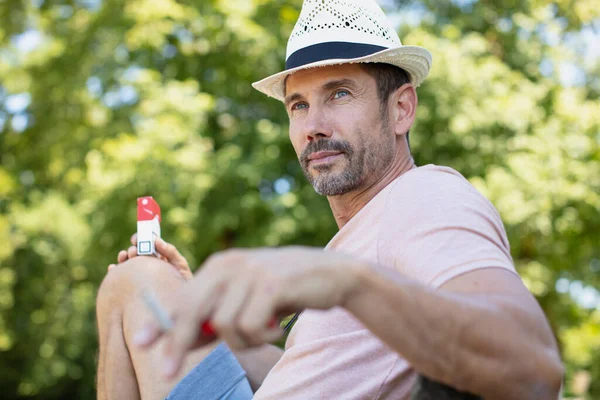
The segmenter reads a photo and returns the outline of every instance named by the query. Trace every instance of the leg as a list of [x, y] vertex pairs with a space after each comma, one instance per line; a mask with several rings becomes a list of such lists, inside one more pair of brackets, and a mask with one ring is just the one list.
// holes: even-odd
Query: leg
[[143, 288], [151, 288], [162, 303], [167, 305], [172, 295], [184, 282], [175, 269], [159, 259], [148, 257], [136, 257], [112, 269], [105, 278], [98, 292], [97, 305], [97, 314], [100, 348], [98, 372], [98, 400], [119, 399], [164, 399], [175, 385], [180, 380], [212, 350], [213, 346], [190, 352], [178, 377], [169, 382], [162, 377], [162, 347], [160, 343], [149, 350], [141, 352], [132, 343], [133, 336], [145, 321], [152, 317], [139, 297]]

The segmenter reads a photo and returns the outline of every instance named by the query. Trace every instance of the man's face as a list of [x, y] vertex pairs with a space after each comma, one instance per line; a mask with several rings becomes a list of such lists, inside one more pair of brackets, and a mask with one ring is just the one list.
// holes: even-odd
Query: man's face
[[315, 68], [301, 71], [289, 76], [286, 83], [286, 107], [290, 120], [290, 137], [305, 175], [318, 194], [330, 196], [339, 195], [368, 186], [382, 176], [394, 158], [395, 150], [395, 134], [389, 127], [387, 111], [382, 121], [382, 117], [375, 79], [354, 63], [344, 65]]

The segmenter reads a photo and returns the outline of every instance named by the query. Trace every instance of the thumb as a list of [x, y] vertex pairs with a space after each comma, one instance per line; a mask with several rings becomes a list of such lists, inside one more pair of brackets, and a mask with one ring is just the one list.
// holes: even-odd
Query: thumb
[[159, 253], [166, 258], [168, 262], [176, 267], [180, 272], [184, 272], [189, 271], [189, 267], [187, 261], [184, 256], [180, 254], [180, 253], [175, 246], [165, 241], [161, 238], [157, 238], [155, 241], [155, 245]]

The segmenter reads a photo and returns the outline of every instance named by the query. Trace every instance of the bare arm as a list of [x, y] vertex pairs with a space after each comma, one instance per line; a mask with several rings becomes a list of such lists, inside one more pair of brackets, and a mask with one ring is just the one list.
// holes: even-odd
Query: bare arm
[[552, 333], [539, 306], [517, 276], [503, 269], [493, 268], [478, 270], [454, 278], [437, 291], [407, 279], [395, 270], [369, 266], [356, 267], [357, 287], [348, 298], [345, 307], [369, 329], [400, 354], [419, 372], [431, 378], [460, 390], [480, 395], [487, 399], [557, 399], [562, 378], [563, 370]]
[[[232, 349], [241, 349], [271, 342], [281, 335], [281, 330], [269, 327], [269, 321], [282, 310], [327, 309], [337, 306], [343, 306], [392, 349], [398, 352], [420, 373], [433, 380], [483, 397], [487, 400], [502, 399], [556, 400], [560, 387], [563, 370], [551, 331], [539, 306], [516, 275], [503, 269], [490, 268], [471, 271], [449, 281], [437, 291], [405, 276], [395, 269], [374, 266], [344, 254], [303, 247], [272, 249], [237, 249], [213, 255], [193, 278], [178, 293], [171, 312], [178, 321], [165, 339], [165, 359], [175, 367], [164, 373], [168, 377], [176, 376], [186, 352], [203, 344], [195, 327], [209, 318], [219, 335]], [[139, 346], [151, 347], [161, 337], [159, 329], [154, 329], [154, 334]], [[239, 302], [241, 291], [248, 295]]]
[[256, 348], [252, 348], [244, 350], [234, 351], [234, 353], [239, 362], [247, 374], [247, 378], [254, 392], [256, 392], [266, 377], [269, 372], [282, 356], [283, 350], [274, 345], [266, 344]]

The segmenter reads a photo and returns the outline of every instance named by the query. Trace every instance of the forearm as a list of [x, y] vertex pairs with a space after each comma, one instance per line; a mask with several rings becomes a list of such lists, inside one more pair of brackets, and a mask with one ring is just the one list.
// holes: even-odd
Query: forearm
[[254, 392], [256, 392], [263, 382], [269, 372], [282, 356], [283, 350], [273, 345], [267, 344], [260, 347], [233, 352], [241, 365], [246, 372], [248, 380]]
[[557, 358], [553, 343], [540, 338], [530, 323], [531, 318], [524, 312], [485, 297], [438, 291], [408, 280], [395, 271], [385, 268], [354, 268], [357, 274], [357, 288], [344, 306], [368, 328], [388, 345], [403, 356], [417, 371], [433, 379], [452, 386], [461, 391], [467, 391], [491, 399], [517, 398], [522, 399], [556, 399], [558, 391], [557, 382], [558, 371]]

